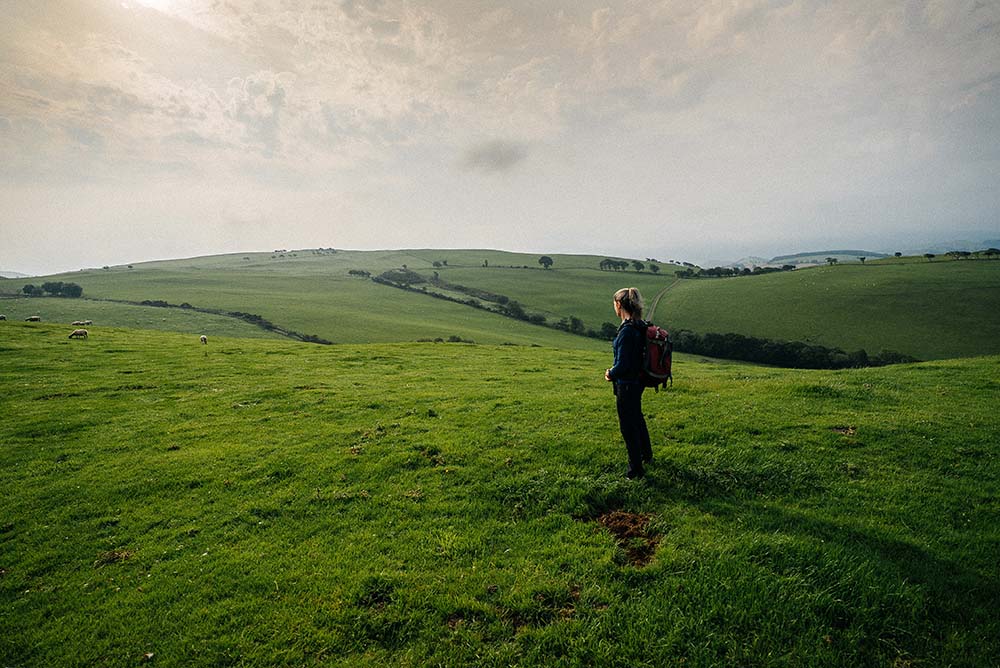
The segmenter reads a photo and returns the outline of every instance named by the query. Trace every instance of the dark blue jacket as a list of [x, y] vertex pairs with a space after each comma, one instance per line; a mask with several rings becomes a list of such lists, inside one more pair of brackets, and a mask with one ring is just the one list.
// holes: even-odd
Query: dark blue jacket
[[645, 331], [642, 321], [624, 320], [619, 328], [613, 343], [614, 359], [614, 365], [609, 371], [609, 376], [616, 384], [638, 384], [643, 362]]

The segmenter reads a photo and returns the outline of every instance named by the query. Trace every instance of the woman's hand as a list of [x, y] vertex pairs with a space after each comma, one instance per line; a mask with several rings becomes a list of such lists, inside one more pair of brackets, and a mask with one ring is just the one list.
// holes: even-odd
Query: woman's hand
[[605, 372], [605, 379], [606, 381], [610, 381], [612, 380], [610, 376], [610, 369], [607, 369]]

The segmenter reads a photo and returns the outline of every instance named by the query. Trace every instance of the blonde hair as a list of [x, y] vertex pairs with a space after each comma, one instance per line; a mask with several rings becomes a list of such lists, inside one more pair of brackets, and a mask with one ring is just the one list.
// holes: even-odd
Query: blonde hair
[[630, 287], [618, 290], [613, 297], [614, 301], [620, 305], [622, 309], [635, 318], [641, 318], [643, 313], [643, 302], [642, 297], [637, 288]]

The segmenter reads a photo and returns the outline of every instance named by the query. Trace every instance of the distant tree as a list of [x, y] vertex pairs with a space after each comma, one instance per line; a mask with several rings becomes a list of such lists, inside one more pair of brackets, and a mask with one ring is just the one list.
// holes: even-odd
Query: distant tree
[[838, 263], [838, 259], [834, 257], [828, 257], [824, 260], [831, 266]]
[[929, 253], [925, 253], [923, 256], [930, 261], [931, 261], [935, 258], [935, 254]]
[[660, 269], [660, 267], [656, 264], [650, 264], [649, 268], [652, 273], [657, 274], [659, 273]]
[[442, 267], [442, 263], [439, 261], [435, 261], [431, 264], [434, 268], [438, 268]]
[[610, 270], [612, 265], [613, 261], [605, 257], [599, 264], [600, 270], [605, 271]]
[[601, 338], [608, 340], [612, 340], [616, 337], [618, 326], [610, 322], [604, 322], [601, 326], [600, 334]]
[[42, 290], [53, 295], [54, 296], [60, 294], [64, 284], [60, 281], [56, 281], [54, 282], [46, 282], [42, 284]]
[[488, 259], [486, 261], [485, 259], [482, 266], [484, 267], [488, 267], [489, 266]]
[[570, 321], [569, 328], [571, 332], [578, 334], [582, 334], [585, 332], [585, 328], [584, 324], [582, 320], [574, 316], [570, 316]]
[[900, 252], [895, 252], [894, 255], [896, 258], [900, 258], [902, 255], [902, 253]]
[[993, 248], [989, 248], [982, 252], [987, 258], [994, 258], [1000, 255], [1000, 249]]
[[44, 290], [40, 287], [36, 286], [32, 284], [26, 284], [22, 289], [22, 291], [25, 295], [35, 297], [44, 295]]
[[74, 283], [65, 283], [60, 292], [61, 296], [72, 298], [78, 298], [82, 296], [83, 292], [82, 287]]
[[552, 258], [548, 256], [541, 256], [538, 260], [538, 264], [542, 265], [545, 269], [549, 269], [552, 266], [553, 262]]
[[859, 256], [858, 258], [861, 263], [864, 264], [866, 259], [868, 259], [864, 256]]
[[631, 265], [635, 268], [636, 272], [641, 272], [644, 270], [645, 266], [643, 263], [637, 260], [633, 260]]

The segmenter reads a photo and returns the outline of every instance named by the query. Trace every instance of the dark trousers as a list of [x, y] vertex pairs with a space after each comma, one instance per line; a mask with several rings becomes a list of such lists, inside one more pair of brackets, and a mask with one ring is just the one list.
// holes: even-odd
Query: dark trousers
[[643, 471], [643, 460], [648, 461], [652, 459], [651, 441], [642, 411], [641, 403], [644, 386], [639, 384], [623, 384], [615, 383], [616, 403], [620, 429], [626, 445], [630, 471]]

